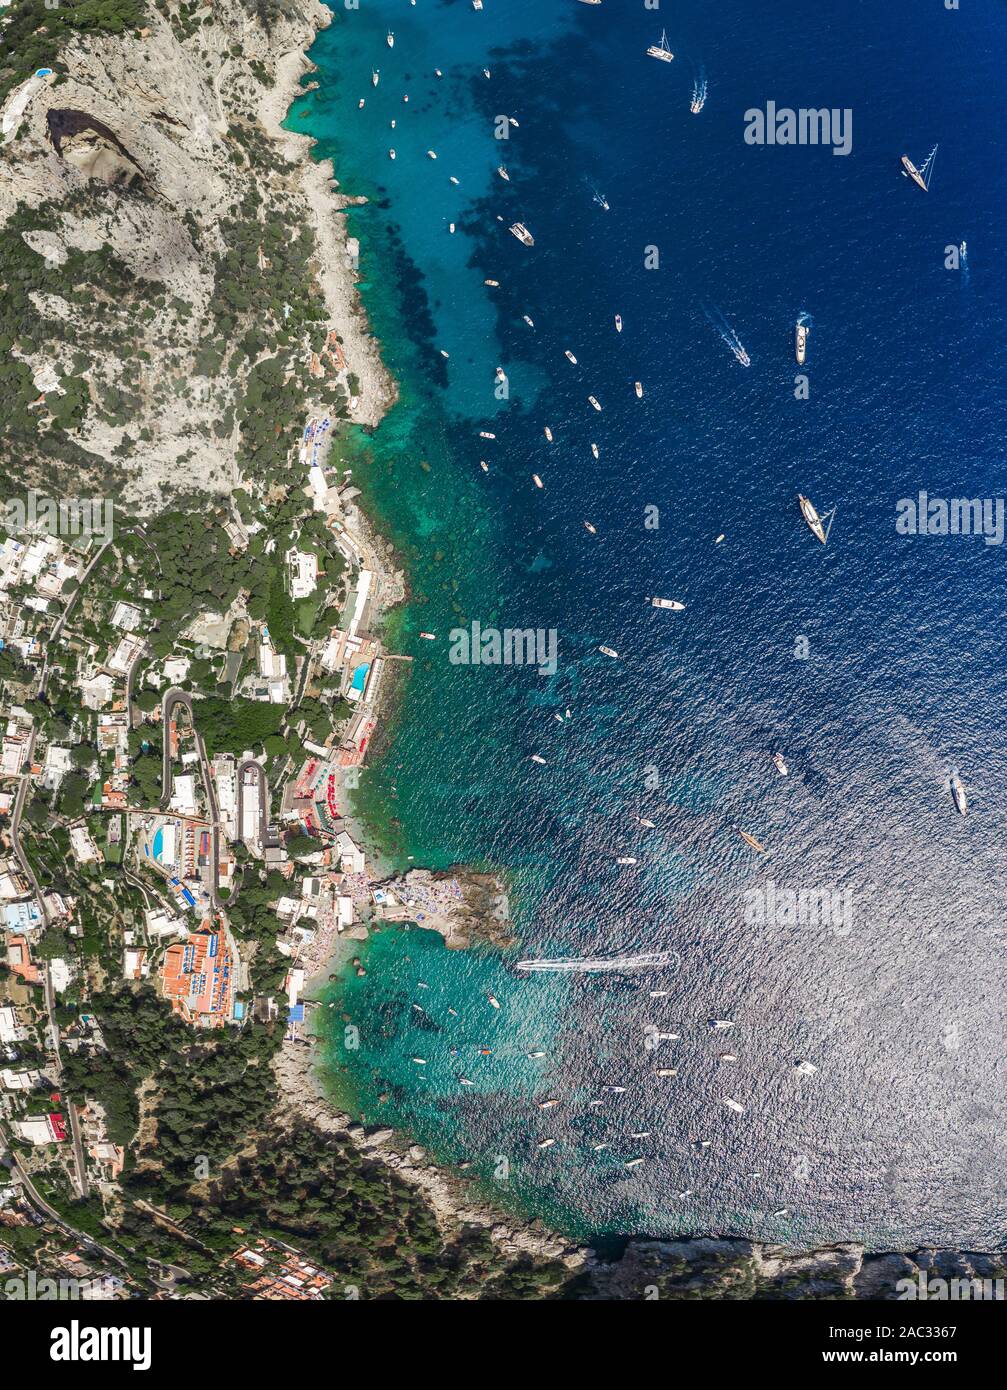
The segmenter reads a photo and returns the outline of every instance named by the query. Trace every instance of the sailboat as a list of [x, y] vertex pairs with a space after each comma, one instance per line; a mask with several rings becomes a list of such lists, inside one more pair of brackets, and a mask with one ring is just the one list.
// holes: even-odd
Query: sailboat
[[909, 177], [924, 191], [928, 191], [932, 175], [933, 160], [938, 147], [936, 144], [918, 170], [907, 155], [901, 155], [901, 162], [904, 174]]
[[809, 499], [800, 493], [798, 499], [803, 518], [813, 533], [823, 545], [826, 544], [835, 512], [835, 507], [822, 518]]
[[662, 30], [662, 34], [660, 44], [656, 45], [651, 45], [646, 51], [648, 55], [663, 61], [668, 62], [673, 61], [674, 55], [669, 46], [667, 40], [666, 31]]

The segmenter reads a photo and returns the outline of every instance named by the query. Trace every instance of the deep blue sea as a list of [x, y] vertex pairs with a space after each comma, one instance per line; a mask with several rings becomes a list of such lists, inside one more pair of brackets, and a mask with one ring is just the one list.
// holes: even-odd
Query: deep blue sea
[[[1007, 286], [1007, 182], [1000, 177], [1007, 14], [1000, 0], [785, 3], [779, 0], [678, 0], [655, 9], [627, 0], [483, 0], [360, 0], [312, 48], [320, 88], [294, 104], [288, 124], [315, 137], [346, 192], [369, 198], [349, 219], [362, 247], [363, 299], [402, 396], [377, 433], [348, 440], [355, 477], [397, 544], [412, 584], [400, 640], [416, 658], [391, 735], [366, 775], [362, 804], [400, 864], [497, 866], [512, 875], [519, 947], [512, 954], [446, 952], [431, 932], [384, 929], [361, 952], [369, 973], [342, 977], [334, 994], [361, 1037], [350, 1052], [336, 1023], [327, 1050], [336, 1080], [370, 1122], [395, 1124], [495, 1185], [499, 1196], [579, 1234], [723, 1231], [788, 1242], [861, 1240], [876, 1248], [937, 1242], [986, 1249], [1003, 1241], [1007, 1198], [1003, 971], [1007, 953], [1007, 686], [1003, 656], [1004, 548], [971, 536], [898, 535], [899, 498], [1003, 497]], [[452, 665], [449, 629], [470, 623], [557, 632], [558, 670]], [[766, 106], [851, 110], [853, 151], [746, 144], [745, 111]], [[672, 963], [651, 973], [518, 973], [516, 959], [616, 957], [665, 950]], [[853, 896], [839, 925], [756, 913], [772, 893], [827, 888]], [[826, 548], [801, 521], [799, 491], [835, 516]], [[901, 176], [900, 154], [919, 163], [938, 144], [927, 194]], [[793, 325], [808, 322], [807, 399], [799, 399]], [[946, 780], [956, 766], [969, 790], [970, 815], [955, 814]], [[741, 367], [719, 331], [727, 325], [752, 359]], [[674, 62], [645, 56], [665, 27]], [[689, 112], [694, 80], [706, 74], [706, 107]], [[645, 603], [655, 593], [687, 604], [676, 614]], [[948, 270], [946, 249], [966, 240], [965, 265]], [[530, 249], [507, 232], [517, 218], [535, 235]], [[768, 847], [758, 856], [739, 839], [739, 827]], [[494, 393], [498, 365], [510, 381], [507, 400]]]

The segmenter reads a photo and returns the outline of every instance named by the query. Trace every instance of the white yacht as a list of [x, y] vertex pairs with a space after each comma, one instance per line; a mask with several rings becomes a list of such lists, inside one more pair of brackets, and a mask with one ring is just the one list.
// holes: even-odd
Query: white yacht
[[674, 57], [667, 40], [666, 32], [662, 30], [661, 40], [659, 44], [649, 46], [646, 51], [647, 55], [666, 62], [672, 61]]

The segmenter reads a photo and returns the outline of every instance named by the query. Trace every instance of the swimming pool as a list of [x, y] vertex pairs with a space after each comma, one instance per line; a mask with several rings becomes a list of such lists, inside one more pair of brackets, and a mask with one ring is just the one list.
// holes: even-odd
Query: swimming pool
[[365, 664], [358, 667], [354, 673], [352, 680], [350, 689], [358, 695], [363, 692], [366, 682], [369, 669], [369, 665]]
[[155, 833], [152, 842], [152, 851], [155, 861], [161, 862], [163, 850], [163, 830], [159, 828]]

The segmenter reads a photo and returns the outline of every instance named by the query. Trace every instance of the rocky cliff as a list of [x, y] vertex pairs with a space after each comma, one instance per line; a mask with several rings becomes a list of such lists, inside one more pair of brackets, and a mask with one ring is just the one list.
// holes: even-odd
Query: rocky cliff
[[309, 159], [310, 141], [279, 128], [308, 65], [303, 53], [330, 13], [314, 0], [290, 0], [267, 8], [232, 0], [189, 6], [156, 0], [135, 31], [66, 37], [48, 75], [17, 74], [15, 54], [6, 59], [17, 79], [3, 100], [0, 154], [0, 275], [10, 293], [0, 314], [0, 341], [23, 372], [7, 383], [18, 417], [18, 452], [25, 472], [75, 472], [78, 485], [104, 486], [142, 510], [154, 510], [172, 495], [231, 490], [252, 472], [287, 457], [308, 402], [367, 424], [378, 421], [392, 390], [355, 298], [354, 274], [330, 167]]

